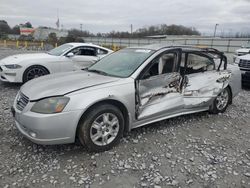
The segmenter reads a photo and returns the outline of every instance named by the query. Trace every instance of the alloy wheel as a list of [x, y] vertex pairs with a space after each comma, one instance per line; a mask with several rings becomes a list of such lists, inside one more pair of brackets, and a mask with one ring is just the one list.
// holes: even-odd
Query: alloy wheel
[[120, 128], [118, 117], [112, 113], [103, 113], [95, 119], [91, 126], [90, 131], [90, 137], [93, 143], [99, 146], [105, 146], [111, 143], [117, 136], [119, 131], [119, 126]]

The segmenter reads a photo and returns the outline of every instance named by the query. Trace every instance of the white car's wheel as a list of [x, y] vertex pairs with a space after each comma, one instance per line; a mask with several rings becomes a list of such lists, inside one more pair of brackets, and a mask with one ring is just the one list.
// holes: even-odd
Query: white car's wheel
[[36, 66], [32, 66], [26, 69], [23, 75], [23, 81], [24, 83], [35, 78], [49, 74], [49, 72], [45, 67], [38, 65], [34, 65]]
[[111, 149], [115, 145], [118, 143], [123, 134], [124, 126], [124, 118], [122, 112], [116, 107], [112, 105], [108, 104], [103, 104], [97, 106], [88, 113], [84, 115], [83, 120], [79, 123], [78, 136], [81, 143], [86, 146], [89, 151], [99, 152]]

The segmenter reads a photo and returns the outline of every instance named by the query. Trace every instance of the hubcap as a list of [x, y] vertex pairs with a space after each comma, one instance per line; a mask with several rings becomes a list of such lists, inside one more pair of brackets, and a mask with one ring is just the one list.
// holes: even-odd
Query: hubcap
[[95, 119], [91, 126], [90, 133], [90, 137], [93, 143], [99, 146], [104, 146], [109, 144], [117, 137], [119, 129], [119, 121], [116, 115], [115, 115], [111, 113], [106, 113], [102, 114]]
[[27, 72], [27, 80], [29, 80], [42, 76], [47, 74], [46, 71], [40, 68], [33, 68]]
[[216, 101], [216, 106], [218, 110], [223, 110], [226, 106], [228, 102], [229, 98], [229, 95], [226, 89], [225, 89], [217, 96]]

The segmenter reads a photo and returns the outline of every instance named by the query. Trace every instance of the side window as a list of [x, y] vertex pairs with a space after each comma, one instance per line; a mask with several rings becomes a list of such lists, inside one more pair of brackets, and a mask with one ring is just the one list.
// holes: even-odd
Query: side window
[[76, 48], [70, 51], [69, 53], [73, 53], [74, 55], [78, 55], [80, 52], [80, 48], [78, 48], [80, 47]]
[[215, 69], [215, 65], [213, 61], [207, 57], [201, 55], [195, 54], [188, 54], [187, 65], [186, 74], [199, 73], [199, 72], [210, 71]]
[[100, 55], [104, 55], [108, 53], [108, 51], [103, 49], [97, 48], [97, 54]]
[[74, 53], [74, 55], [81, 56], [96, 56], [96, 49], [91, 47], [79, 47], [74, 49], [70, 52]]
[[145, 73], [143, 77], [143, 79], [145, 79], [154, 76], [170, 73], [174, 72], [176, 70], [177, 62], [177, 54], [175, 53], [162, 53], [154, 59], [151, 63], [152, 64], [149, 68]]

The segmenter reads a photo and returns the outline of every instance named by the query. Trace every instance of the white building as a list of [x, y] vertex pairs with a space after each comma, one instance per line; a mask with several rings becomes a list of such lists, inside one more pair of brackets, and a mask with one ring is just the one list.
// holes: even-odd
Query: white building
[[68, 31], [55, 29], [53, 28], [42, 27], [38, 27], [37, 30], [36, 28], [33, 34], [34, 39], [37, 40], [46, 40], [48, 37], [50, 33], [55, 33], [57, 37], [58, 38], [62, 37], [66, 37], [68, 35]]

